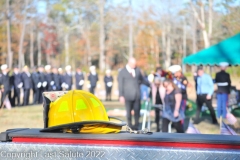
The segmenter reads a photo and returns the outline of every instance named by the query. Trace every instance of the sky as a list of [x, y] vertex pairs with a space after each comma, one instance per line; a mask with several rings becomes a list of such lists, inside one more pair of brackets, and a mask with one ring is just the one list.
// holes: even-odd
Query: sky
[[[139, 10], [146, 9], [150, 6], [155, 6], [161, 8], [161, 4], [168, 1], [169, 0], [131, 0], [133, 10], [137, 11]], [[46, 1], [44, 0], [39, 0], [38, 3], [38, 13], [45, 13], [46, 9]], [[118, 5], [127, 6], [125, 7], [129, 6], [129, 2], [130, 0], [107, 0], [109, 1], [113, 4]], [[172, 0], [173, 4], [180, 8], [183, 7], [183, 4], [189, 2], [189, 0]], [[240, 5], [240, 0], [235, 0], [235, 4], [232, 5]], [[214, 0], [215, 3], [218, 3], [222, 0]], [[221, 10], [221, 8], [216, 9], [219, 10]], [[174, 8], [176, 8], [175, 6]]]

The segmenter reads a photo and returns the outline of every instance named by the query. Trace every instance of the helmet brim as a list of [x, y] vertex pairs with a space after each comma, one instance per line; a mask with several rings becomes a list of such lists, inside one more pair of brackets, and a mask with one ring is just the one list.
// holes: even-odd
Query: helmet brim
[[92, 124], [90, 125], [99, 124], [104, 124], [116, 126], [121, 127], [126, 125], [126, 122], [123, 121], [117, 118], [113, 117], [108, 117], [109, 119], [109, 121], [84, 121], [71, 123], [60, 125], [55, 126], [42, 129], [42, 130], [39, 131], [42, 132], [61, 132], [66, 129], [70, 129], [75, 128], [81, 129], [84, 125], [87, 125]]

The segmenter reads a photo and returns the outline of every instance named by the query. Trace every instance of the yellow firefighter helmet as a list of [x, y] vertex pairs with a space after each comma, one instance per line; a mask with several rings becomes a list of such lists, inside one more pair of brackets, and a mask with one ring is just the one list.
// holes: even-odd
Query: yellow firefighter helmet
[[79, 90], [72, 90], [67, 93], [53, 102], [50, 103], [48, 114], [48, 127], [40, 131], [49, 131], [58, 129], [62, 129], [64, 132], [95, 133], [119, 133], [122, 127], [127, 124], [115, 118], [108, 117], [105, 109], [102, 103], [97, 97], [90, 93], [85, 91]]

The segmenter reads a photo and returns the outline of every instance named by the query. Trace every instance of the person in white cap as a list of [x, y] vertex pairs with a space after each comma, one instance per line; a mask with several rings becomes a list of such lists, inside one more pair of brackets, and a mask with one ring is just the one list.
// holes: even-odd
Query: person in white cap
[[0, 85], [2, 97], [1, 98], [1, 107], [3, 104], [5, 99], [7, 100], [8, 98], [11, 102], [11, 89], [13, 86], [13, 76], [10, 74], [7, 64], [4, 64], [1, 66], [2, 74], [0, 74]]
[[93, 95], [95, 93], [95, 89], [97, 85], [97, 83], [99, 79], [98, 78], [98, 74], [96, 72], [96, 67], [94, 66], [92, 66], [89, 68], [90, 72], [88, 76], [88, 80], [90, 83], [89, 90]]
[[76, 89], [78, 90], [82, 90], [83, 89], [84, 81], [85, 77], [84, 79], [84, 75], [80, 67], [78, 67], [76, 71], [75, 77], [76, 85]]
[[105, 71], [107, 72], [106, 73], [104, 77], [104, 80], [106, 92], [106, 101], [111, 101], [111, 94], [113, 83], [113, 76], [111, 74], [111, 70], [109, 69]]
[[181, 66], [179, 65], [173, 65], [169, 67], [169, 71], [173, 74], [173, 83], [180, 89], [181, 89], [182, 96], [181, 109], [183, 109], [185, 112], [186, 107], [187, 99], [188, 101], [187, 91], [187, 87], [189, 82], [188, 82], [187, 78], [183, 75]]
[[221, 62], [219, 65], [221, 69], [221, 71], [217, 73], [216, 72], [215, 83], [216, 83], [218, 88], [217, 91], [217, 116], [219, 119], [221, 115], [223, 117], [221, 118], [226, 118], [227, 110], [228, 95], [230, 94], [231, 82], [230, 75], [225, 71], [229, 64], [226, 62]]
[[65, 85], [61, 86], [66, 89], [64, 90], [71, 90], [72, 88], [73, 82], [73, 78], [71, 70], [71, 66], [69, 65], [68, 64], [65, 68], [66, 74], [65, 72], [64, 79], [64, 83], [63, 84]]

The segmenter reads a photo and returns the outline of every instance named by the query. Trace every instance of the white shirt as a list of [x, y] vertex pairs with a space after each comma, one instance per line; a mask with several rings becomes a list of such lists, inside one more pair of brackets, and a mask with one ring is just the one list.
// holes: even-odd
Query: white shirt
[[133, 69], [127, 65], [126, 64], [126, 68], [131, 75], [133, 75], [134, 78], [136, 74], [135, 72], [135, 69]]

